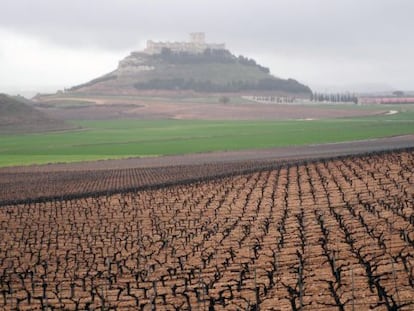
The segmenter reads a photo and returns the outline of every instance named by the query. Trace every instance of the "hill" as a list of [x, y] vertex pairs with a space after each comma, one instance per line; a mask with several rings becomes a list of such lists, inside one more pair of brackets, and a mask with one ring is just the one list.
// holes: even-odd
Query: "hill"
[[[59, 130], [73, 129], [74, 127], [60, 120], [56, 120], [49, 117], [44, 113], [37, 110], [19, 98], [11, 97], [5, 94], [0, 94], [0, 134], [32, 132], [58, 131]], [[27, 99], [23, 100], [27, 102]]]
[[293, 94], [297, 96], [309, 96], [311, 92], [310, 88], [293, 79], [283, 79], [272, 76], [268, 68], [257, 64], [255, 60], [242, 56], [236, 56], [227, 50], [207, 49], [199, 53], [193, 53], [185, 51], [173, 51], [164, 47], [160, 53], [133, 52], [128, 56], [119, 62], [118, 68], [112, 72], [88, 82], [71, 88], [69, 92], [93, 93], [106, 94], [134, 94], [150, 90], [175, 92], [176, 91], [183, 92], [187, 91], [205, 93], [252, 93]]

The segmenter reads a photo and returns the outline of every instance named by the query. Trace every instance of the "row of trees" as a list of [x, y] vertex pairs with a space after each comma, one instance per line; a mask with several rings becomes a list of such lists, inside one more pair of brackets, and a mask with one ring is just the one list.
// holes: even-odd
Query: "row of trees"
[[244, 65], [257, 67], [262, 71], [269, 74], [270, 72], [269, 68], [262, 66], [256, 63], [257, 62], [253, 59], [240, 55], [237, 59], [239, 63]]
[[237, 57], [227, 50], [221, 49], [206, 49], [201, 53], [193, 53], [185, 51], [177, 52], [173, 51], [168, 48], [163, 48], [160, 54], [153, 55], [153, 57], [162, 59], [164, 61], [175, 64], [195, 64], [216, 62], [217, 63], [237, 63], [248, 66], [257, 67], [261, 71], [265, 73], [270, 73], [269, 68], [259, 65], [255, 60], [241, 55]]
[[358, 103], [358, 98], [355, 94], [347, 93], [319, 93], [315, 92], [311, 94], [311, 101], [318, 102], [352, 102], [356, 104]]
[[168, 48], [163, 48], [160, 54], [153, 55], [154, 58], [158, 58], [169, 63], [178, 64], [185, 64], [204, 63], [209, 62], [230, 63], [234, 62], [234, 56], [227, 50], [206, 49], [203, 53], [193, 53], [185, 51], [176, 52]]
[[192, 90], [200, 92], [228, 92], [251, 91], [281, 91], [293, 93], [305, 93], [309, 92], [309, 88], [291, 79], [286, 80], [273, 78], [267, 78], [256, 81], [231, 81], [224, 84], [220, 84], [209, 80], [201, 80], [178, 78], [173, 78], [171, 79], [153, 79], [147, 82], [136, 83], [134, 87], [138, 89], [151, 89], [174, 90]]

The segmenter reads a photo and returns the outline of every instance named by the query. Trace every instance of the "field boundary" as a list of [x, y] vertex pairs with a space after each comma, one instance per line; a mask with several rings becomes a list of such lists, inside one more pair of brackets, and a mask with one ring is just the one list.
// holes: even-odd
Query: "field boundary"
[[[225, 172], [208, 175], [204, 174], [194, 177], [180, 179], [180, 177], [169, 181], [148, 183], [141, 185], [129, 187], [121, 187], [109, 188], [105, 190], [89, 191], [67, 194], [42, 196], [20, 199], [10, 199], [0, 200], [0, 207], [15, 205], [37, 203], [41, 203], [59, 200], [72, 200], [92, 197], [107, 196], [131, 192], [150, 190], [156, 190], [168, 187], [184, 185], [205, 181], [209, 181], [259, 172], [312, 163], [332, 161], [355, 157], [362, 157], [405, 152], [414, 152], [414, 147], [399, 147], [401, 148], [386, 149], [373, 151], [357, 152], [351, 152], [348, 154], [325, 156], [303, 159], [287, 159], [240, 161], [217, 163], [209, 163], [194, 165], [179, 165], [170, 167], [189, 168], [201, 168], [210, 165], [222, 166]], [[148, 170], [162, 170], [169, 167], [152, 167], [150, 168], [135, 168], [135, 170], [145, 171]], [[128, 169], [119, 169], [114, 171], [122, 172]], [[250, 166], [246, 168], [239, 168], [246, 164]], [[226, 165], [231, 165], [226, 171]]]

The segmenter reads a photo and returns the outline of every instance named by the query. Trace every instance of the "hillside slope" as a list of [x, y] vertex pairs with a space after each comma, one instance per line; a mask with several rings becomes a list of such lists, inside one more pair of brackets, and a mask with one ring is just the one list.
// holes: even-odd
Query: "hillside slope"
[[253, 92], [260, 93], [291, 94], [307, 96], [312, 92], [308, 87], [292, 79], [281, 79], [271, 75], [269, 69], [258, 64], [254, 60], [241, 56], [237, 57], [226, 50], [206, 50], [202, 53], [196, 54], [185, 52], [173, 52], [165, 48], [160, 54], [149, 54], [142, 52], [133, 52], [127, 57], [120, 61], [117, 69], [110, 73], [86, 83], [70, 88], [69, 92], [112, 94], [121, 94], [136, 93], [151, 90], [178, 91], [193, 91], [203, 93], [223, 93], [227, 92], [240, 93], [249, 93]]
[[73, 126], [59, 120], [52, 119], [42, 112], [39, 111], [25, 103], [17, 99], [4, 94], [0, 94], [0, 134], [20, 133], [29, 132], [36, 132], [55, 131], [75, 128]]

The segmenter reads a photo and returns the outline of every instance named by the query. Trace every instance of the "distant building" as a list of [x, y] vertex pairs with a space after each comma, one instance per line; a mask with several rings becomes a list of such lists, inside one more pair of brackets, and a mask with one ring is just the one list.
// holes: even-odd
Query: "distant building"
[[361, 104], [410, 104], [414, 103], [414, 97], [362, 97], [358, 99]]
[[164, 48], [169, 49], [174, 52], [186, 52], [195, 54], [204, 52], [206, 49], [219, 50], [225, 50], [225, 44], [221, 44], [205, 43], [205, 33], [201, 32], [195, 33], [190, 33], [190, 42], [156, 42], [149, 40], [147, 41], [147, 45], [143, 52], [150, 54], [157, 54], [161, 53]]
[[243, 98], [251, 101], [268, 104], [281, 104], [292, 103], [297, 102], [297, 98], [295, 96], [271, 95], [261, 94], [263, 95], [255, 95], [243, 96]]
[[[174, 52], [185, 52], [197, 54], [202, 53], [207, 49], [218, 50], [225, 50], [225, 44], [217, 44], [205, 43], [205, 35], [202, 31], [196, 33], [190, 33], [190, 42], [156, 42], [149, 40], [146, 47], [143, 52], [151, 55], [156, 54], [160, 54], [164, 48], [167, 48]], [[146, 64], [146, 57], [140, 52], [136, 51], [131, 53], [131, 54], [119, 62], [118, 69], [118, 74], [124, 75], [134, 74], [139, 72], [152, 71], [156, 67]]]

